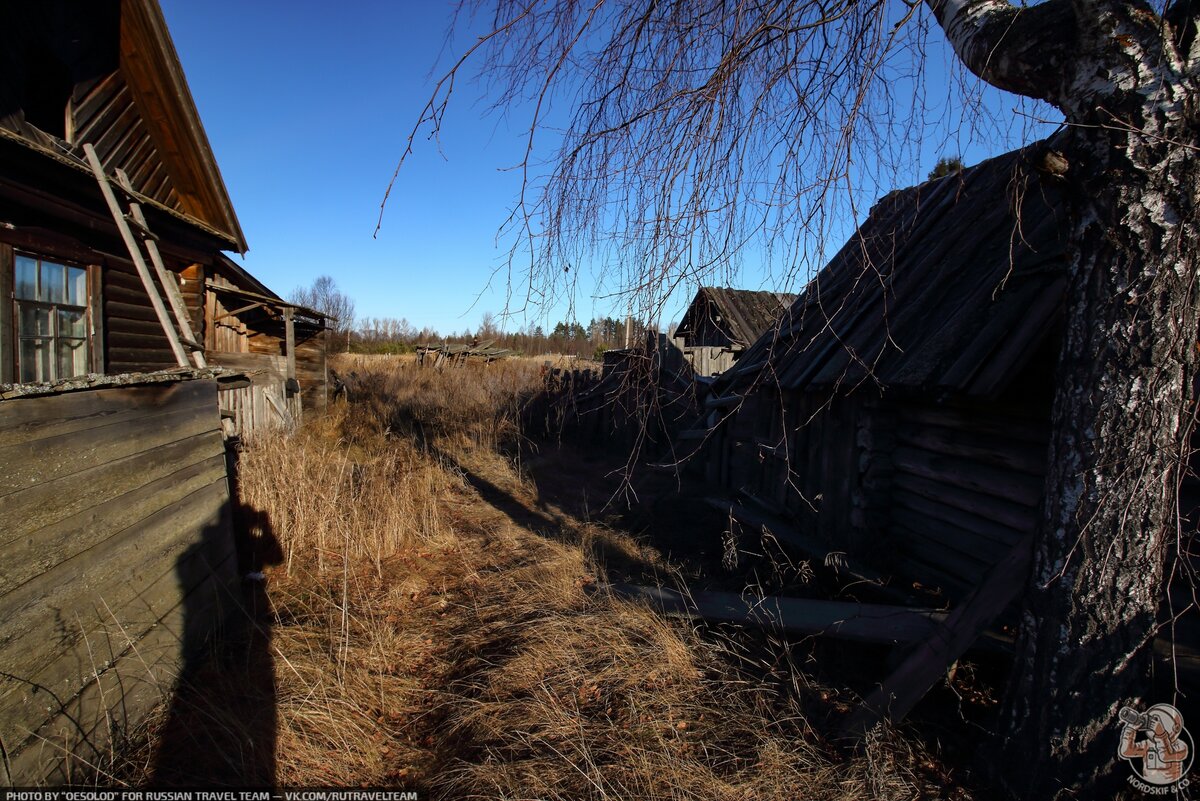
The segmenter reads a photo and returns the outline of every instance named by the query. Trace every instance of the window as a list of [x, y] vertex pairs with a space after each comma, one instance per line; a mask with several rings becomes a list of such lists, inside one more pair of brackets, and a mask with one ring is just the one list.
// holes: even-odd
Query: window
[[14, 274], [13, 295], [15, 303], [17, 339], [16, 370], [18, 380], [23, 383], [55, 380], [86, 374], [89, 370], [88, 272], [85, 268], [53, 262], [17, 252], [14, 256]]

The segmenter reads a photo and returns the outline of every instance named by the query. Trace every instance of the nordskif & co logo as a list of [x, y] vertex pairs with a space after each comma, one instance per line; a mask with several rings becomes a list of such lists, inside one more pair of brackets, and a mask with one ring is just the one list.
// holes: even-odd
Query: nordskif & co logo
[[1129, 706], [1121, 708], [1118, 717], [1123, 726], [1118, 747], [1118, 756], [1129, 762], [1134, 775], [1128, 779], [1130, 785], [1143, 792], [1154, 795], [1165, 795], [1189, 785], [1187, 776], [1193, 761], [1193, 740], [1183, 724], [1183, 717], [1174, 706], [1159, 703], [1141, 713]]

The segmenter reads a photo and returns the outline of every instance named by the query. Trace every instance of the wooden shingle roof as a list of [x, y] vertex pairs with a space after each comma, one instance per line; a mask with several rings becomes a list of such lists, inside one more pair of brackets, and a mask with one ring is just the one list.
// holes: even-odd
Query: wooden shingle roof
[[796, 294], [717, 287], [701, 287], [685, 312], [675, 332], [676, 336], [685, 337], [696, 329], [704, 315], [714, 315], [719, 318], [716, 322], [729, 336], [732, 343], [746, 347], [756, 341], [767, 329], [771, 328], [796, 297]]
[[1058, 323], [1065, 288], [1064, 215], [1053, 188], [1032, 169], [1030, 161], [1045, 148], [1039, 144], [992, 159], [957, 174], [889, 194], [876, 204], [868, 218], [775, 326], [762, 335], [720, 382], [719, 392], [740, 392], [759, 379], [789, 390], [856, 385], [869, 380], [890, 388], [951, 391], [974, 396], [994, 396], [1006, 387]]

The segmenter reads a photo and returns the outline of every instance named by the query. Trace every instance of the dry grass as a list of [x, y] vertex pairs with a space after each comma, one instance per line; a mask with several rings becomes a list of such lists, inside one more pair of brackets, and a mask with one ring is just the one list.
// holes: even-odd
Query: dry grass
[[[242, 455], [241, 501], [266, 515], [281, 543], [284, 563], [269, 570], [269, 652], [275, 698], [274, 782], [284, 785], [394, 785], [441, 798], [843, 799], [960, 797], [926, 755], [894, 736], [874, 742], [858, 756], [845, 756], [828, 746], [809, 722], [829, 714], [839, 700], [789, 667], [769, 678], [744, 670], [736, 649], [597, 589], [604, 567], [592, 556], [598, 539], [642, 558], [656, 558], [622, 535], [555, 513], [534, 532], [516, 516], [482, 500], [475, 483], [481, 478], [520, 505], [537, 506], [536, 492], [498, 451], [519, 438], [517, 395], [537, 382], [537, 365], [514, 360], [488, 367], [439, 373], [389, 361], [354, 366], [353, 402], [288, 437], [262, 437]], [[222, 695], [230, 677], [215, 669], [197, 705]]]

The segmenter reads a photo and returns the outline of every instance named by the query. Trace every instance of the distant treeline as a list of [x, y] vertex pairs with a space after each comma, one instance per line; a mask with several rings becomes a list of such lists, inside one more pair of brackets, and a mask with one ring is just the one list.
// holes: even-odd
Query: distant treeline
[[[348, 346], [351, 352], [374, 354], [400, 354], [413, 352], [416, 346], [425, 344], [485, 342], [491, 340], [497, 346], [530, 356], [558, 353], [598, 359], [606, 350], [624, 347], [626, 338], [626, 320], [609, 317], [593, 319], [586, 326], [577, 321], [556, 323], [548, 332], [542, 325], [531, 324], [514, 332], [502, 331], [494, 315], [485, 312], [477, 328], [443, 333], [429, 327], [419, 329], [405, 319], [385, 318], [362, 318], [350, 333]], [[635, 319], [630, 324], [631, 343], [636, 341], [647, 331], [647, 324]]]

